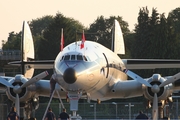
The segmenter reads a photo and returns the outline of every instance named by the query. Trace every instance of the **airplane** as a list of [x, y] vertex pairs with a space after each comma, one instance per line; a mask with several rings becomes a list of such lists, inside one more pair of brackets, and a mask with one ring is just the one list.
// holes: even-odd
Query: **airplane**
[[[143, 78], [130, 70], [133, 69], [145, 69], [168, 68], [179, 68], [180, 60], [162, 59], [121, 59], [117, 54], [125, 54], [123, 35], [121, 29], [119, 22], [115, 19], [113, 27], [112, 44], [111, 50], [98, 43], [89, 40], [85, 40], [84, 33], [82, 36], [82, 41], [77, 41], [70, 44], [65, 47], [60, 51], [55, 60], [38, 61], [32, 60], [27, 60], [27, 58], [32, 58], [31, 56], [34, 52], [30, 46], [33, 46], [33, 42], [31, 33], [28, 24], [24, 21], [23, 35], [27, 34], [27, 38], [22, 38], [23, 43], [27, 43], [21, 48], [24, 48], [24, 55], [26, 59], [18, 62], [11, 62], [10, 65], [24, 65], [23, 69], [27, 71], [33, 69], [53, 69], [54, 71], [52, 76], [51, 81], [55, 81], [56, 85], [55, 91], [57, 88], [59, 94], [60, 92], [61, 98], [59, 99], [68, 99], [70, 104], [70, 109], [72, 112], [72, 117], [79, 117], [75, 114], [78, 110], [78, 103], [79, 99], [87, 99], [88, 103], [91, 100], [99, 102], [114, 99], [123, 99], [144, 96], [152, 105], [152, 118], [156, 120], [160, 117], [158, 107], [164, 107], [166, 101], [171, 100], [171, 96], [173, 92], [179, 90], [180, 86], [176, 83], [180, 78], [180, 72], [172, 76], [163, 77], [159, 74], [154, 74], [148, 78]], [[19, 77], [13, 77], [6, 81], [7, 77], [1, 77], [1, 83], [8, 88], [6, 93], [9, 99], [13, 101], [27, 101], [37, 95], [47, 96], [51, 98], [59, 96], [57, 94], [48, 96], [47, 93], [52, 90], [48, 85], [51, 83], [47, 80], [40, 80], [45, 76], [45, 73], [41, 73], [37, 78], [32, 78], [32, 72], [29, 80], [25, 77], [19, 78], [23, 82], [17, 85]], [[26, 94], [20, 95], [24, 90], [21, 89], [25, 89], [33, 95], [26, 96]], [[29, 88], [31, 83], [36, 85], [32, 87], [37, 90], [36, 92]], [[132, 78], [128, 80], [128, 76]], [[26, 72], [22, 75], [26, 75]], [[41, 87], [39, 89], [39, 83]], [[27, 39], [30, 37], [32, 39]], [[19, 102], [16, 102], [17, 105]]]

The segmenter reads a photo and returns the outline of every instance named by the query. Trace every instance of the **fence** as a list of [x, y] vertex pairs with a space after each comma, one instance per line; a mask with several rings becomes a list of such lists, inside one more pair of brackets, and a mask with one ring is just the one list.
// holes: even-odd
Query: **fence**
[[0, 51], [0, 60], [20, 60], [21, 58], [21, 51], [19, 50], [6, 50], [4, 51]]
[[[151, 112], [152, 111], [146, 110], [145, 109], [143, 103], [130, 103], [134, 106], [128, 107], [126, 106], [130, 104], [129, 103], [118, 103], [114, 104], [114, 102], [112, 103], [103, 103], [99, 104], [95, 103], [79, 103], [79, 108], [77, 112], [83, 119], [89, 119], [87, 120], [94, 119], [129, 119], [131, 117], [130, 119], [133, 119], [136, 117], [140, 110], [144, 110], [146, 113], [147, 111], [149, 116]], [[42, 104], [42, 102], [39, 106], [38, 110], [36, 110], [35, 115], [37, 119], [38, 120], [42, 119], [43, 116], [46, 109], [47, 104]], [[52, 104], [50, 105], [53, 110], [53, 111], [56, 115], [57, 118], [62, 109], [61, 104]], [[67, 113], [71, 114], [71, 112], [69, 109], [69, 104], [68, 103], [64, 104], [64, 105], [67, 110]], [[130, 112], [132, 113], [129, 113]]]
[[[135, 119], [135, 117], [139, 114], [137, 113], [141, 110], [145, 111], [143, 112], [149, 116], [147, 117], [151, 117], [151, 109], [145, 109], [144, 104], [140, 102], [138, 103], [133, 102], [131, 103], [116, 103], [116, 105], [113, 101], [113, 103], [103, 103], [99, 104], [95, 103], [79, 103], [79, 109], [76, 113], [84, 119], [89, 120], [96, 120], [101, 119], [105, 120], [105, 119], [109, 120], [118, 119]], [[179, 114], [178, 108], [180, 107], [178, 103], [177, 102], [172, 103], [174, 104], [173, 108], [170, 110], [167, 109], [169, 108], [164, 109], [167, 115], [168, 116], [172, 119], [177, 119]], [[40, 102], [39, 107], [35, 112], [34, 114], [35, 114], [37, 120], [42, 120], [44, 114], [47, 106], [47, 103], [41, 103]], [[8, 113], [7, 104], [0, 104], [0, 120], [5, 120]], [[57, 118], [60, 112], [61, 112], [62, 108], [60, 103], [53, 103], [50, 105], [53, 110], [53, 111], [55, 114]], [[67, 110], [67, 113], [71, 114], [69, 103], [65, 103], [64, 105]], [[178, 107], [177, 105], [178, 104]], [[130, 105], [132, 106], [129, 106]], [[21, 114], [22, 116], [22, 113]]]
[[7, 104], [0, 104], [0, 120], [6, 120], [7, 115], [8, 113]]

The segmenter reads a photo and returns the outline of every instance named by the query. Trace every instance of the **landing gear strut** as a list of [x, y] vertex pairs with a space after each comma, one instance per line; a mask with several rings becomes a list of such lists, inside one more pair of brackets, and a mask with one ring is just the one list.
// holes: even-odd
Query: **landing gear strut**
[[82, 92], [68, 92], [68, 97], [70, 101], [70, 109], [72, 112], [71, 120], [81, 120], [82, 119], [80, 115], [79, 117], [76, 113], [78, 109], [78, 102], [81, 96], [82, 96]]

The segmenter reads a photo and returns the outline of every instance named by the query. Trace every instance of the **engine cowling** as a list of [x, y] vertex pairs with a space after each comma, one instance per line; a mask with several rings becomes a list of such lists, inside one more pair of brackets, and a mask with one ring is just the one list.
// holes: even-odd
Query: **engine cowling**
[[170, 89], [169, 90], [170, 85], [162, 86], [164, 87], [160, 87], [158, 86], [166, 80], [166, 79], [162, 77], [160, 77], [162, 76], [158, 74], [154, 74], [149, 80], [148, 78], [148, 81], [152, 86], [153, 87], [143, 86], [143, 93], [146, 99], [151, 100], [149, 101], [153, 101], [154, 95], [156, 93], [157, 93], [158, 101], [162, 100], [166, 100], [171, 94], [172, 93]]
[[[25, 76], [18, 74], [20, 75], [16, 75], [14, 79], [13, 77], [11, 80], [9, 80], [10, 85], [11, 84], [16, 88], [18, 88], [28, 81], [28, 79], [24, 77]], [[18, 90], [18, 93], [20, 102], [22, 101], [26, 101], [30, 100], [31, 96], [32, 96], [32, 92], [28, 90], [28, 87], [30, 86], [22, 88], [19, 92]], [[15, 101], [16, 99], [16, 94], [17, 94], [15, 90], [13, 89], [15, 88], [11, 88], [9, 86], [6, 92], [6, 94], [10, 100]]]

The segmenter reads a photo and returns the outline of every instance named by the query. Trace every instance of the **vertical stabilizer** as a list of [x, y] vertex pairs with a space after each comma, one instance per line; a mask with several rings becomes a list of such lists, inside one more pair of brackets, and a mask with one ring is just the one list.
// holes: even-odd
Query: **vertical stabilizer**
[[22, 73], [27, 78], [31, 78], [33, 76], [34, 70], [35, 69], [31, 68], [26, 64], [23, 63], [29, 61], [32, 59], [34, 59], [34, 45], [31, 32], [28, 24], [25, 20], [23, 23], [22, 33], [21, 48], [22, 53], [20, 54], [22, 55], [21, 58], [22, 65], [21, 63]]
[[125, 49], [123, 36], [121, 28], [118, 21], [116, 20], [115, 19], [112, 33], [112, 44], [111, 49], [114, 53], [119, 54], [125, 54]]
[[27, 61], [29, 59], [27, 58], [34, 59], [34, 46], [32, 36], [32, 35], [28, 24], [25, 20], [23, 24], [22, 37], [22, 43], [23, 47], [22, 45], [23, 50], [22, 48], [23, 52], [22, 56], [23, 54], [23, 61]]

